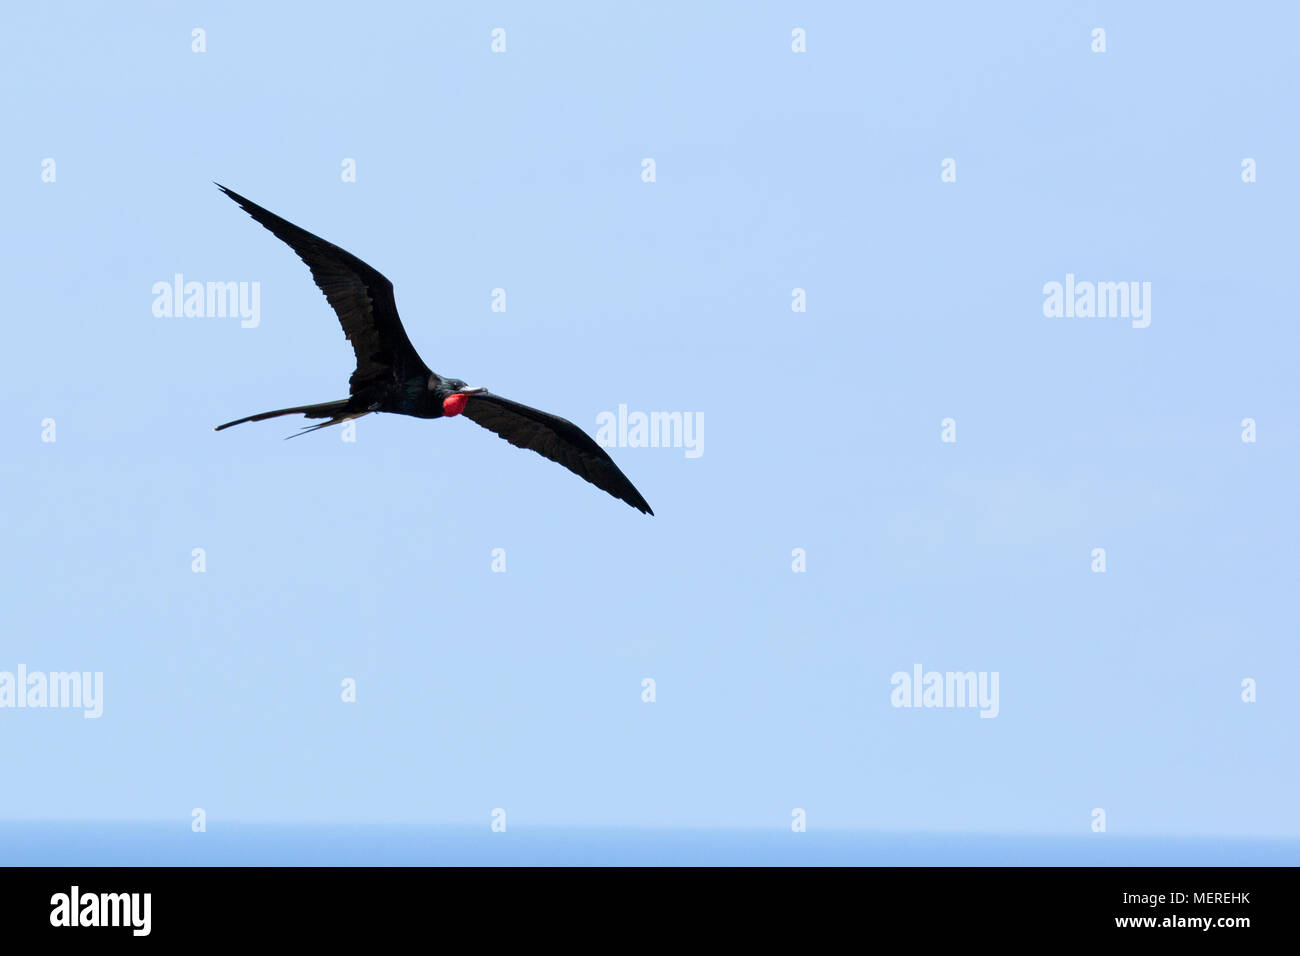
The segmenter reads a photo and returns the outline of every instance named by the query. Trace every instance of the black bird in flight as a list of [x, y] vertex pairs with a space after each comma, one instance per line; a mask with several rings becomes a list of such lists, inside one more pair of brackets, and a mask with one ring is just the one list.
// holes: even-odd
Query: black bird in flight
[[463, 380], [443, 377], [427, 368], [406, 335], [396, 307], [392, 283], [379, 272], [346, 251], [298, 227], [218, 183], [220, 189], [279, 239], [288, 244], [310, 269], [314, 279], [335, 312], [355, 352], [357, 367], [350, 377], [349, 398], [265, 412], [217, 426], [217, 431], [239, 424], [293, 414], [327, 421], [303, 429], [303, 434], [377, 411], [430, 419], [463, 415], [515, 446], [535, 451], [640, 511], [652, 515], [650, 506], [608, 455], [593, 439], [571, 422], [491, 393], [486, 388], [469, 388]]

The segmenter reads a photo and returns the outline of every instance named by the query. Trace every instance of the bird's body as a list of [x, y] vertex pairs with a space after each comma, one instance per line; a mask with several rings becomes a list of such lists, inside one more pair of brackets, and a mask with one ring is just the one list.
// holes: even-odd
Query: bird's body
[[463, 381], [438, 375], [427, 367], [409, 341], [397, 312], [392, 285], [384, 276], [349, 253], [296, 226], [221, 185], [222, 191], [299, 255], [335, 311], [354, 350], [357, 366], [351, 377], [348, 399], [280, 409], [242, 418], [217, 427], [217, 431], [239, 424], [294, 414], [326, 420], [303, 431], [312, 431], [378, 411], [429, 419], [464, 415], [517, 447], [532, 449], [642, 512], [653, 515], [650, 506], [599, 445], [581, 429], [566, 420], [498, 396], [482, 388], [469, 388]]

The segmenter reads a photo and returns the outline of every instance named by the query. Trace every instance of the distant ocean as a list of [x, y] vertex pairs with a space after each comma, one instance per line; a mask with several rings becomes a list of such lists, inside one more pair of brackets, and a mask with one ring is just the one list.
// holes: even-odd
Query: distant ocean
[[41, 866], [198, 866], [353, 865], [430, 866], [582, 865], [883, 866], [1300, 866], [1300, 840], [1134, 838], [1113, 834], [1052, 836], [836, 831], [793, 833], [789, 831], [515, 827], [502, 834], [482, 828], [397, 825], [293, 825], [214, 822], [205, 833], [191, 833], [187, 820], [175, 823], [0, 822], [0, 865]]

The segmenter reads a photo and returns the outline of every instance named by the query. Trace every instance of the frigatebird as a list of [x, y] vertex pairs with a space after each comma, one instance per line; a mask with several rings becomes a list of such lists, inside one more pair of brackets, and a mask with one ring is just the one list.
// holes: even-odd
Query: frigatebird
[[306, 231], [220, 184], [215, 185], [274, 235], [291, 247], [309, 268], [316, 283], [335, 312], [354, 350], [357, 366], [350, 379], [348, 399], [263, 412], [217, 426], [217, 431], [240, 424], [294, 414], [327, 421], [303, 428], [299, 435], [379, 411], [429, 419], [465, 416], [515, 446], [535, 451], [641, 512], [654, 515], [649, 505], [601, 446], [571, 422], [451, 378], [443, 377], [427, 368], [406, 335], [396, 307], [392, 283], [379, 272], [346, 251]]

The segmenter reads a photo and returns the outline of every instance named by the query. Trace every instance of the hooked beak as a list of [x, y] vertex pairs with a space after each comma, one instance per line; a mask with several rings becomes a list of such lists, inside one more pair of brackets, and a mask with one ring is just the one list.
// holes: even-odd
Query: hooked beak
[[462, 413], [471, 395], [487, 392], [486, 388], [479, 387], [463, 389], [449, 395], [443, 400], [444, 415], [448, 417], [454, 417]]

